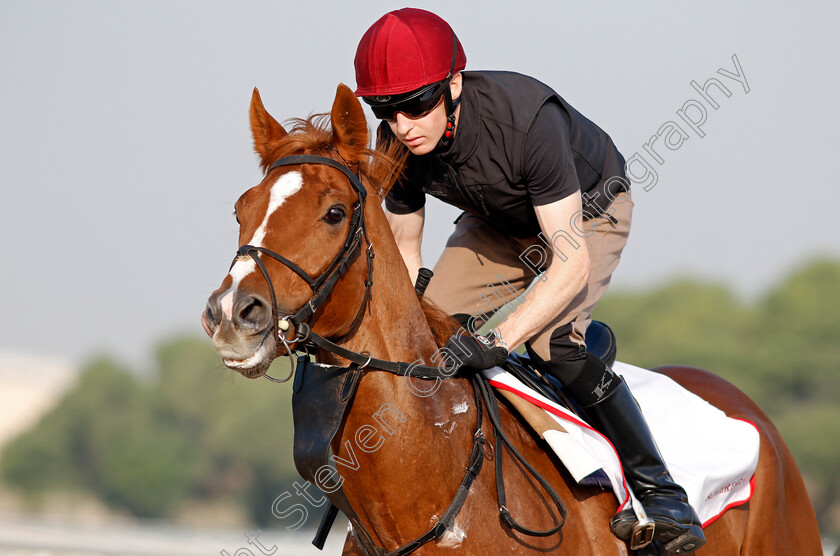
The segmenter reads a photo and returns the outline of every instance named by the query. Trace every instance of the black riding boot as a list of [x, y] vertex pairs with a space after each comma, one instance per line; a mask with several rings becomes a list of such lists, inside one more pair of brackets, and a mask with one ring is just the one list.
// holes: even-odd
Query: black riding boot
[[[594, 427], [611, 441], [617, 451], [625, 472], [625, 477], [650, 518], [655, 522], [654, 538], [662, 543], [669, 552], [686, 553], [694, 551], [705, 543], [705, 538], [698, 518], [688, 502], [685, 490], [673, 481], [661, 456], [645, 419], [626, 383], [596, 356], [585, 351], [562, 361], [543, 361], [529, 349], [532, 358], [540, 368], [556, 377], [583, 409]], [[637, 519], [632, 509], [628, 508], [612, 518], [610, 524], [614, 534], [623, 540], [630, 540]]]
[[[654, 538], [662, 543], [668, 552], [682, 554], [695, 551], [706, 542], [699, 519], [689, 503], [684, 489], [673, 481], [636, 401], [626, 384], [620, 377], [616, 377], [619, 382], [612, 392], [596, 403], [584, 409], [593, 425], [613, 443], [625, 470], [625, 477], [650, 518], [655, 522]], [[636, 519], [632, 509], [627, 509], [612, 517], [610, 525], [615, 535], [625, 540], [630, 538]]]

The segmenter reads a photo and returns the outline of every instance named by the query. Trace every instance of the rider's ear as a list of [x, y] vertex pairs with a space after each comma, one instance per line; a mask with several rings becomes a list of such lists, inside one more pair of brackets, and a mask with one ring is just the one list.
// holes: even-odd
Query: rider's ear
[[254, 149], [261, 159], [261, 166], [265, 172], [273, 161], [269, 158], [273, 150], [273, 145], [287, 135], [285, 129], [266, 111], [261, 100], [258, 89], [256, 87], [253, 92], [250, 108], [250, 119], [252, 134], [254, 142]]
[[450, 83], [450, 90], [452, 99], [456, 99], [460, 97], [462, 91], [463, 77], [461, 72], [458, 72], [451, 78]]
[[331, 113], [331, 120], [333, 135], [333, 145], [347, 162], [359, 162], [363, 157], [368, 145], [368, 133], [367, 122], [360, 103], [354, 93], [345, 84], [339, 84]]

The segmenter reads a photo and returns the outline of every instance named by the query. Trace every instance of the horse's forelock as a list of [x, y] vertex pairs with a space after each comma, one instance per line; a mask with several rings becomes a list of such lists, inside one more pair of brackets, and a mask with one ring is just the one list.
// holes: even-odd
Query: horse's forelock
[[[261, 165], [262, 171], [267, 172], [273, 162], [286, 156], [303, 153], [316, 154], [334, 158], [336, 154], [333, 145], [333, 136], [330, 124], [330, 113], [312, 114], [309, 118], [294, 118], [285, 123], [291, 126], [289, 134], [272, 146], [270, 156], [265, 159]], [[365, 156], [362, 160], [357, 161], [353, 170], [357, 171], [366, 187], [376, 192], [377, 196], [384, 200], [391, 188], [401, 175], [408, 151], [402, 144], [397, 141], [385, 147], [380, 146], [376, 150], [368, 149], [364, 152]], [[352, 162], [340, 160], [345, 163]]]
[[329, 114], [315, 114], [306, 119], [298, 118], [290, 120], [286, 123], [292, 126], [288, 134], [272, 145], [269, 155], [262, 160], [261, 169], [266, 173], [273, 163], [281, 158], [294, 154], [304, 153], [315, 154], [324, 154], [330, 149], [332, 136], [328, 123], [329, 119]]

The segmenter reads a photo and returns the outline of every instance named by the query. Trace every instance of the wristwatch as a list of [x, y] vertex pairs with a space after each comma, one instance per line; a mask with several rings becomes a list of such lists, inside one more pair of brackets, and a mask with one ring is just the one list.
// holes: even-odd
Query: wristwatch
[[478, 336], [479, 340], [490, 349], [497, 347], [502, 347], [506, 349], [508, 348], [503, 338], [497, 333], [497, 329], [492, 329], [488, 334]]

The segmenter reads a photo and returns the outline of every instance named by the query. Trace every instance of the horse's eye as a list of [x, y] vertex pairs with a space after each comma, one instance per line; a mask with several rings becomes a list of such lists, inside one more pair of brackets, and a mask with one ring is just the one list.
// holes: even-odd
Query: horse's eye
[[325, 221], [332, 224], [336, 224], [340, 222], [345, 218], [346, 214], [344, 208], [338, 205], [337, 205], [330, 208], [324, 218]]
[[234, 210], [233, 214], [238, 225], [239, 224], [240, 224], [239, 218], [238, 217], [238, 213]]

